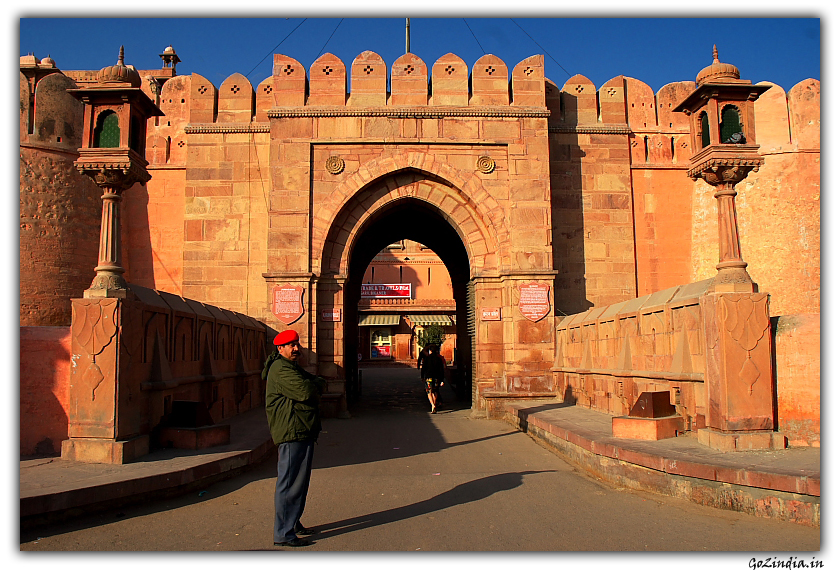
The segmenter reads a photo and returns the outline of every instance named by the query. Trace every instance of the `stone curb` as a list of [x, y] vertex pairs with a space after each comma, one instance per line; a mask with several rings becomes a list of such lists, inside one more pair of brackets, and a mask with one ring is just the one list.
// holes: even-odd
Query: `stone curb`
[[757, 468], [744, 467], [740, 468], [683, 458], [677, 459], [645, 450], [634, 440], [623, 446], [614, 439], [582, 427], [571, 429], [552, 423], [536, 413], [528, 413], [526, 404], [509, 403], [505, 407], [504, 421], [526, 433], [542, 445], [557, 453], [597, 478], [622, 487], [647, 491], [689, 500], [696, 503], [816, 527], [820, 527], [820, 474], [798, 476]]

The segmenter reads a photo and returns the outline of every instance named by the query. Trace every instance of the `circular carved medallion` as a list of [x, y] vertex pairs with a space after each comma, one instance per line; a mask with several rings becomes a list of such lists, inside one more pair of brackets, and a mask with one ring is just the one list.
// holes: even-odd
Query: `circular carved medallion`
[[481, 156], [477, 159], [476, 168], [479, 172], [486, 174], [492, 173], [495, 168], [495, 161], [491, 157], [487, 156]]
[[335, 156], [330, 156], [327, 160], [325, 164], [325, 169], [330, 173], [336, 175], [342, 172], [345, 167], [345, 163], [343, 159], [339, 157]]

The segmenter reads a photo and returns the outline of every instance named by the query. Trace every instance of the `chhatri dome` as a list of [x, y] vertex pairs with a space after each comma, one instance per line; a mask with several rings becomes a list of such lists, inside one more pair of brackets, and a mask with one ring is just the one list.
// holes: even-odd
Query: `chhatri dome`
[[97, 76], [97, 83], [128, 83], [133, 87], [140, 87], [141, 83], [141, 78], [134, 66], [126, 66], [124, 63], [124, 46], [121, 46], [118, 61], [115, 65], [106, 67], [100, 70]]
[[696, 78], [695, 82], [697, 86], [707, 83], [722, 83], [739, 82], [740, 78], [740, 73], [737, 67], [731, 64], [723, 63], [719, 61], [717, 46], [715, 45], [713, 51], [713, 63], [709, 66], [700, 71]]

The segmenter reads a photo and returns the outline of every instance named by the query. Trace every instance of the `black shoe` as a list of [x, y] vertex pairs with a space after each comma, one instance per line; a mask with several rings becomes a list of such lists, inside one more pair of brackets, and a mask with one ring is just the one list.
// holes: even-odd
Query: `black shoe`
[[311, 541], [297, 537], [289, 541], [283, 542], [275, 542], [273, 545], [283, 547], [302, 547], [309, 546], [313, 544]]
[[310, 536], [315, 534], [319, 531], [308, 528], [299, 523], [295, 526], [294, 530], [297, 535], [304, 536]]

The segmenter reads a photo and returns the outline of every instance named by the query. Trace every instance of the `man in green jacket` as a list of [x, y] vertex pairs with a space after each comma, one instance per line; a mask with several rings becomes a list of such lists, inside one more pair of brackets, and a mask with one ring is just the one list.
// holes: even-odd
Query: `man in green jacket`
[[266, 361], [262, 375], [266, 382], [266, 413], [273, 441], [278, 447], [278, 475], [275, 492], [274, 544], [278, 546], [300, 547], [310, 545], [311, 541], [298, 537], [315, 534], [299, 522], [304, 509], [310, 480], [314, 444], [321, 429], [319, 409], [319, 397], [326, 387], [326, 381], [307, 372], [297, 363], [301, 353], [299, 336], [295, 331], [287, 330], [277, 335], [274, 340], [277, 350]]

